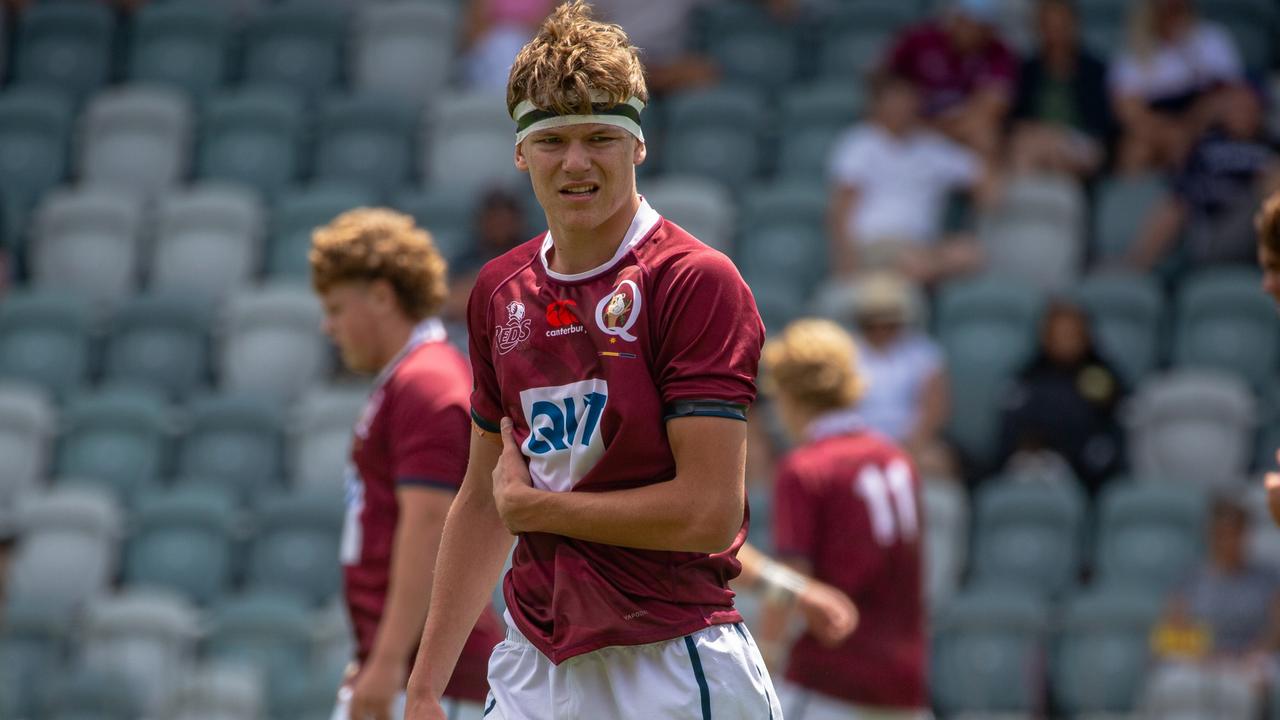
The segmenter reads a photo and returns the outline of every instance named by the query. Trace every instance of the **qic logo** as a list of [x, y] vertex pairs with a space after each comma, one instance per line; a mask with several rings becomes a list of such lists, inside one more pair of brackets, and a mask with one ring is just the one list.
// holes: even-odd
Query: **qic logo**
[[577, 303], [573, 300], [560, 300], [549, 303], [546, 313], [547, 324], [553, 329], [546, 331], [546, 337], [554, 337], [576, 333], [584, 332], [585, 328], [581, 323], [577, 314]]

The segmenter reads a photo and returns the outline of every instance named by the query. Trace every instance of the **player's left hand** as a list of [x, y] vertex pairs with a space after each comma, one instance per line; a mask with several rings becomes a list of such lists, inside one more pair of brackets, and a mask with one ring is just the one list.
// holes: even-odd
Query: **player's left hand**
[[528, 530], [521, 518], [521, 496], [532, 488], [532, 481], [525, 458], [514, 438], [512, 420], [504, 417], [500, 423], [503, 449], [492, 475], [492, 490], [497, 510], [504, 524], [511, 533], [517, 534]]
[[808, 630], [819, 642], [828, 647], [838, 646], [856, 629], [859, 619], [859, 614], [852, 600], [843, 592], [836, 588], [810, 578], [804, 588], [796, 597], [796, 606], [804, 617]]
[[391, 661], [379, 661], [371, 658], [361, 669], [355, 681], [349, 712], [350, 720], [391, 720], [391, 708], [396, 695], [404, 686], [406, 675], [404, 664]]

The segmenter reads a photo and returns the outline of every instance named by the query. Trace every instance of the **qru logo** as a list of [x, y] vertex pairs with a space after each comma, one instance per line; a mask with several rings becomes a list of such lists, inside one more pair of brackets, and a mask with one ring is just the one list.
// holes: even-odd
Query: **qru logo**
[[498, 325], [495, 329], [495, 340], [500, 354], [504, 355], [528, 339], [531, 333], [531, 319], [525, 318], [525, 307], [522, 302], [514, 300], [507, 304], [508, 322], [504, 325]]

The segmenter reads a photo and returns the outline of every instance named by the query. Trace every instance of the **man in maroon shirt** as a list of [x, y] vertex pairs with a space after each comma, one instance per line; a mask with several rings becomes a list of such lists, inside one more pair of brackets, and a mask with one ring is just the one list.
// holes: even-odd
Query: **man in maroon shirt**
[[470, 352], [475, 380], [470, 409], [475, 427], [466, 479], [446, 522], [428, 618], [409, 690], [409, 718], [444, 719], [437, 701], [470, 625], [502, 568], [514, 535], [519, 537], [504, 585], [509, 633], [490, 658], [488, 716], [505, 720], [779, 718], [781, 710], [757, 649], [734, 606], [728, 583], [739, 571], [735, 554], [747, 531], [744, 486], [747, 406], [752, 402], [763, 327], [750, 292], [730, 261], [661, 216], [636, 193], [635, 168], [647, 154], [639, 118], [647, 97], [642, 66], [621, 28], [593, 21], [584, 2], [561, 4], [514, 60], [506, 103], [516, 124], [515, 166], [528, 173], [550, 230], [484, 266], [468, 304]]
[[[856, 349], [849, 335], [832, 322], [805, 319], [792, 324], [764, 347], [764, 372], [788, 433], [802, 444], [781, 461], [777, 475], [774, 510], [777, 553], [793, 572], [807, 573], [847, 594], [858, 608], [858, 627], [843, 642], [833, 644], [809, 630], [792, 647], [781, 694], [787, 720], [829, 720], [870, 717], [910, 720], [927, 717], [926, 639], [921, 580], [922, 517], [918, 477], [907, 455], [887, 438], [867, 429], [853, 410], [863, 389], [856, 368]], [[760, 630], [765, 647], [781, 638], [786, 626], [785, 606], [767, 603]]]
[[983, 155], [989, 161], [996, 161], [1004, 119], [1011, 105], [1018, 60], [1014, 54], [996, 34], [993, 23], [999, 6], [997, 0], [953, 0], [944, 11], [944, 15], [939, 22], [927, 22], [908, 29], [891, 46], [886, 64], [890, 71], [915, 83], [923, 95], [925, 113], [939, 130]]
[[[389, 720], [403, 716], [404, 687], [431, 593], [430, 577], [446, 514], [464, 475], [468, 429], [467, 401], [470, 379], [464, 358], [445, 341], [444, 327], [435, 316], [445, 297], [445, 264], [426, 232], [414, 226], [412, 218], [389, 210], [364, 208], [347, 212], [314, 233], [310, 259], [313, 285], [324, 303], [326, 332], [334, 339], [348, 368], [358, 373], [378, 373], [369, 400], [355, 428], [346, 489], [347, 512], [341, 548], [345, 596], [356, 637], [356, 657], [339, 693], [333, 720]], [[489, 652], [503, 637], [499, 620], [489, 608], [472, 624], [462, 657], [445, 690], [452, 717], [480, 717], [488, 686], [485, 677]]]

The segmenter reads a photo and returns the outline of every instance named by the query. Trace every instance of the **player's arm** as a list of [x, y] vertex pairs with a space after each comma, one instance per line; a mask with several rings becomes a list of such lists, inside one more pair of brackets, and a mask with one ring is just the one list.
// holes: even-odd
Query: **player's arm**
[[462, 485], [447, 514], [436, 562], [429, 609], [408, 688], [408, 708], [406, 718], [438, 718], [438, 704], [464, 645], [485, 606], [500, 575], [513, 539], [497, 514], [492, 493], [491, 477], [502, 449], [493, 436], [473, 427], [466, 474]]
[[402, 688], [407, 660], [413, 652], [427, 613], [437, 552], [440, 544], [442, 527], [453, 498], [453, 491], [417, 484], [402, 483], [397, 487], [398, 515], [391, 557], [387, 600], [369, 657], [363, 667], [352, 698], [351, 711], [354, 717], [384, 717], [389, 710], [394, 694]]
[[747, 542], [740, 548], [737, 557], [743, 567], [733, 586], [762, 593], [764, 600], [757, 638], [767, 663], [773, 668], [782, 657], [788, 622], [794, 608], [800, 611], [810, 633], [825, 645], [834, 646], [844, 641], [857, 626], [858, 614], [855, 605], [843, 592], [811, 577], [811, 569], [806, 561], [794, 558], [789, 562], [781, 562], [766, 555]]
[[746, 422], [736, 419], [695, 415], [668, 419], [667, 432], [677, 471], [671, 480], [637, 488], [600, 492], [550, 492], [532, 488], [526, 462], [511, 434], [509, 419], [502, 419], [503, 457], [494, 475], [494, 491], [499, 515], [512, 533], [542, 532], [624, 547], [665, 551], [718, 552], [729, 547], [742, 525], [745, 503]]

